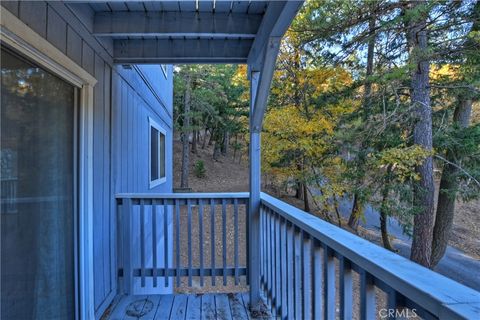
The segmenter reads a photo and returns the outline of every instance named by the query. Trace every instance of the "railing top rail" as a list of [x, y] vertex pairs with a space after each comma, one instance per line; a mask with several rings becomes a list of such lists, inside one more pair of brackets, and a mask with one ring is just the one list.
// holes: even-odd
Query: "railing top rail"
[[388, 285], [395, 290], [440, 318], [455, 318], [476, 319], [480, 313], [480, 292], [474, 290], [385, 249], [325, 221], [288, 204], [267, 194], [261, 193], [261, 199], [263, 204], [276, 212], [329, 247]]
[[237, 192], [235, 193], [230, 193], [124, 193], [116, 194], [115, 197], [117, 199], [236, 199], [246, 199], [250, 196], [248, 192]]

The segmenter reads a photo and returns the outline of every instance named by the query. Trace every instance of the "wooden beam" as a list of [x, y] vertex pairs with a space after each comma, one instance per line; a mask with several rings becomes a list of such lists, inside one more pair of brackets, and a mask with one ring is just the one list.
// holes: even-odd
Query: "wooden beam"
[[275, 68], [275, 64], [279, 49], [281, 38], [279, 37], [269, 38], [266, 48], [259, 79], [258, 88], [254, 103], [254, 110], [251, 121], [251, 129], [255, 132], [260, 132], [262, 128], [263, 117], [265, 112], [272, 79]]
[[213, 38], [217, 37], [222, 38], [254, 38], [262, 20], [263, 15], [257, 14], [243, 14], [239, 13], [219, 14], [207, 12], [99, 12], [95, 13], [93, 34], [96, 36], [139, 36], [174, 37], [204, 37]]
[[153, 64], [157, 63], [168, 64], [195, 63], [245, 63], [253, 40], [249, 39], [165, 39], [152, 40], [154, 39], [142, 40], [114, 40], [114, 62], [125, 64]]
[[282, 37], [287, 30], [296, 14], [303, 4], [303, 0], [294, 0], [290, 1], [274, 1], [270, 2], [265, 13], [251, 49], [248, 58], [248, 63], [252, 70], [257, 71], [261, 71], [261, 65], [264, 54], [265, 48], [269, 38], [276, 37]]

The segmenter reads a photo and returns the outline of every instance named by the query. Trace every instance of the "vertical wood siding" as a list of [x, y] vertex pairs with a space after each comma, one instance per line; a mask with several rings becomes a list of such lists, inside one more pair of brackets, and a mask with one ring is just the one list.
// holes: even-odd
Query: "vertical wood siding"
[[[87, 6], [72, 4], [68, 6], [58, 1], [2, 1], [1, 6], [11, 12], [41, 36], [64, 53], [98, 80], [94, 90], [94, 236], [94, 287], [94, 299], [97, 319], [101, 315], [117, 293], [116, 272], [116, 225], [114, 192], [169, 192], [172, 187], [171, 159], [172, 141], [171, 133], [172, 83], [171, 66], [169, 69], [170, 77], [166, 80], [159, 66], [140, 67], [127, 71], [113, 65], [111, 41], [97, 39], [91, 35], [93, 20], [92, 10]], [[152, 190], [148, 189], [148, 115], [153, 118], [167, 130], [167, 182]]]
[[[172, 78], [172, 70], [169, 66], [169, 76], [166, 80], [159, 66], [152, 68], [134, 67], [128, 70], [121, 66], [115, 66], [113, 74], [112, 96], [113, 100], [113, 140], [113, 173], [115, 193], [165, 193], [172, 192], [172, 121], [171, 112]], [[151, 118], [166, 130], [166, 182], [153, 188], [149, 187], [149, 139], [150, 129], [149, 118]], [[140, 238], [141, 224], [148, 227], [143, 228], [145, 238], [152, 239], [148, 242], [153, 242], [154, 235], [159, 245], [164, 243], [165, 239], [164, 229], [157, 226], [155, 235], [152, 234], [152, 213], [147, 212], [142, 221], [137, 214], [132, 221], [133, 239], [132, 243], [134, 255], [131, 261], [140, 261]], [[140, 279], [136, 279], [133, 284], [133, 293], [138, 294], [161, 293], [172, 293], [172, 287], [154, 286], [152, 279], [146, 279], [146, 285], [142, 287]], [[144, 73], [149, 74], [151, 80], [159, 74], [164, 78], [155, 82], [163, 81], [165, 85], [155, 90]], [[167, 253], [159, 249], [158, 265], [163, 265], [165, 256], [170, 257], [169, 261], [171, 261], [172, 248], [167, 248]], [[152, 246], [146, 246], [144, 255], [153, 259]], [[172, 227], [171, 212], [167, 224], [169, 231]], [[173, 233], [168, 235], [169, 243], [173, 243], [172, 239]], [[121, 266], [122, 257], [118, 257], [119, 267]], [[153, 264], [153, 260], [147, 260], [147, 265]], [[165, 105], [163, 101], [170, 101], [170, 105]], [[124, 249], [118, 251], [120, 256]], [[165, 209], [160, 209], [162, 215]], [[164, 221], [157, 221], [157, 225]]]

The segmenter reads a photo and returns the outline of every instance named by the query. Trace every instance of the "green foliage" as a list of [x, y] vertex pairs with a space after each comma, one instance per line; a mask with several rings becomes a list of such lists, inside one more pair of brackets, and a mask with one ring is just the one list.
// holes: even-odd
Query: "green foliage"
[[[470, 29], [480, 7], [475, 1], [429, 1], [417, 6], [402, 1], [314, 0], [306, 3], [295, 20], [282, 45], [273, 84], [269, 107], [264, 126], [263, 170], [285, 181], [304, 181], [321, 192], [317, 199], [322, 207], [333, 212], [334, 197], [355, 194], [361, 203], [369, 203], [400, 219], [407, 230], [411, 228], [412, 218], [418, 211], [412, 200], [419, 177], [416, 168], [428, 157], [434, 157], [440, 170], [445, 162], [440, 160], [448, 152], [453, 153], [462, 168], [454, 178], [461, 181], [458, 196], [468, 200], [480, 194], [477, 184], [471, 181], [479, 180], [480, 163], [478, 126], [475, 124], [465, 129], [458, 128], [453, 122], [453, 114], [459, 99], [472, 98], [475, 103], [480, 97], [480, 45], [478, 29]], [[413, 128], [422, 115], [416, 114], [410, 98], [411, 73], [418, 67], [409, 63], [414, 56], [431, 61], [430, 89], [433, 112], [433, 150], [426, 150], [413, 143]], [[409, 23], [426, 16], [429, 39], [428, 48], [419, 52], [409, 50], [407, 39]], [[373, 36], [375, 41], [373, 75], [366, 76], [368, 45]], [[383, 202], [378, 194], [388, 184], [388, 199]], [[371, 87], [370, 95], [364, 94], [368, 83]], [[347, 75], [339, 81], [339, 70]], [[368, 26], [373, 21], [373, 34]]]
[[197, 178], [204, 178], [206, 175], [206, 170], [205, 165], [203, 160], [197, 160], [194, 166], [194, 173]]
[[397, 179], [401, 184], [408, 180], [412, 179], [416, 181], [420, 180], [420, 175], [415, 171], [415, 167], [423, 163], [427, 157], [432, 156], [432, 152], [423, 148], [419, 145], [415, 145], [407, 147], [401, 145], [397, 147], [385, 149], [375, 154], [369, 154], [371, 164], [381, 170], [389, 167], [391, 172], [390, 179]]
[[[214, 134], [214, 141], [219, 144], [223, 144], [224, 136], [228, 133], [231, 135], [238, 133], [244, 134], [247, 130], [246, 123], [246, 116], [248, 116], [248, 96], [244, 96], [248, 91], [248, 87], [246, 82], [237, 81], [240, 73], [246, 80], [246, 74], [244, 68], [232, 65], [183, 65], [176, 67], [174, 82], [174, 112], [175, 128], [178, 132], [185, 131], [189, 132], [198, 131], [207, 128]], [[190, 119], [190, 127], [183, 127], [184, 111], [184, 97], [188, 81], [190, 81], [191, 88]]]

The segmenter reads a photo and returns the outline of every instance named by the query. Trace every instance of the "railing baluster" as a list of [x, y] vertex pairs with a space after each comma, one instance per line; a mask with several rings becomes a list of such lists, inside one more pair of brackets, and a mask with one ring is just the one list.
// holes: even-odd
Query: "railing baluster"
[[360, 319], [365, 320], [375, 319], [376, 306], [375, 297], [375, 289], [372, 275], [362, 269], [360, 276]]
[[145, 229], [145, 202], [143, 198], [140, 202], [140, 216], [139, 220], [140, 228], [140, 246], [141, 278], [141, 287], [145, 287]]
[[288, 222], [287, 227], [287, 235], [286, 233], [287, 241], [287, 291], [288, 315], [288, 319], [294, 319], [294, 270], [294, 227], [292, 223]]
[[323, 293], [322, 287], [323, 273], [321, 253], [321, 243], [315, 238], [313, 245], [313, 267], [314, 265], [313, 272], [313, 293], [314, 297], [313, 302], [313, 319], [321, 319], [323, 315], [323, 302], [322, 291]]
[[238, 256], [238, 244], [239, 240], [238, 223], [238, 199], [235, 198], [234, 201], [234, 269], [235, 267], [234, 273], [235, 281], [235, 285], [239, 285], [239, 276], [238, 269], [239, 265]]
[[122, 208], [123, 238], [123, 277], [124, 282], [123, 285], [123, 290], [125, 294], [131, 294], [133, 291], [133, 287], [134, 283], [132, 261], [133, 257], [132, 234], [132, 229], [133, 207], [131, 198], [124, 198], [122, 204]]
[[295, 298], [295, 319], [302, 319], [302, 309], [301, 278], [301, 238], [299, 230], [294, 226], [294, 236], [295, 234], [294, 241], [294, 270], [295, 268], [294, 274], [295, 290], [294, 294]]
[[223, 269], [223, 285], [226, 286], [227, 284], [227, 277], [226, 273], [227, 267], [227, 240], [226, 236], [227, 232], [226, 227], [226, 200], [222, 198], [222, 245]]
[[259, 213], [260, 217], [259, 221], [260, 229], [260, 238], [259, 236], [260, 244], [260, 258], [261, 256], [260, 263], [260, 290], [265, 290], [263, 289], [264, 279], [264, 232], [263, 212], [264, 208], [262, 204], [261, 204], [259, 208]]
[[343, 319], [347, 320], [352, 319], [352, 298], [353, 300], [352, 291], [352, 270], [350, 261], [343, 257], [340, 260], [340, 270], [339, 274], [340, 278], [340, 283], [339, 287], [340, 291], [340, 319]]
[[[250, 243], [249, 235], [250, 225], [249, 221], [250, 221], [248, 214], [249, 214], [249, 207], [248, 200], [245, 205], [245, 223], [246, 237], [245, 235], [246, 241], [246, 265], [248, 266], [250, 259], [250, 248], [249, 241]], [[246, 280], [248, 286], [250, 283], [250, 272], [248, 269], [247, 272]], [[263, 260], [260, 257], [260, 261]], [[258, 289], [261, 290], [261, 288]]]
[[390, 320], [393, 319], [397, 319], [394, 311], [392, 315], [392, 312], [389, 310], [400, 310], [405, 307], [405, 297], [394, 289], [390, 287], [389, 287], [387, 291], [387, 300], [388, 318], [386, 318]]
[[165, 287], [169, 287], [169, 245], [168, 238], [169, 240], [168, 219], [168, 207], [167, 200], [163, 200], [163, 229], [164, 235], [163, 233], [164, 241], [164, 263], [165, 277], [164, 281], [165, 283]]
[[180, 269], [181, 265], [180, 256], [180, 207], [178, 199], [175, 199], [175, 203], [176, 221], [176, 281], [177, 287], [180, 287]]
[[272, 235], [272, 223], [271, 210], [267, 207], [266, 214], [267, 212], [268, 228], [268, 242], [267, 246], [268, 276], [267, 296], [267, 300], [270, 306], [274, 305], [273, 304], [272, 302], [273, 282], [273, 267], [272, 250], [273, 246]]
[[272, 314], [275, 318], [277, 314], [278, 301], [277, 303], [277, 294], [276, 296], [277, 290], [277, 264], [276, 247], [277, 249], [276, 240], [277, 231], [276, 228], [276, 213], [272, 210], [271, 209], [272, 227], [272, 282], [272, 307], [273, 311]]
[[274, 211], [275, 223], [275, 265], [276, 277], [275, 290], [276, 288], [275, 295], [275, 312], [276, 310], [275, 316], [281, 315], [280, 308], [283, 302], [281, 299], [281, 265], [280, 250], [281, 246], [280, 241], [280, 218], [278, 214]]
[[199, 209], [198, 213], [199, 229], [199, 245], [200, 253], [199, 251], [200, 257], [200, 286], [204, 287], [204, 257], [203, 248], [204, 244], [203, 235], [203, 199], [199, 199]]
[[263, 290], [266, 291], [268, 290], [267, 286], [268, 280], [268, 269], [267, 260], [268, 262], [267, 256], [268, 252], [267, 247], [268, 243], [267, 242], [268, 229], [267, 221], [266, 208], [264, 207], [261, 209], [263, 222], [262, 237], [262, 243], [263, 247], [262, 258], [261, 260], [263, 265]]
[[[399, 295], [394, 289], [390, 288], [389, 289], [387, 293], [387, 309], [390, 310], [398, 310], [399, 307], [398, 302], [399, 298], [398, 300]], [[392, 320], [395, 319], [395, 316], [390, 314], [390, 312], [388, 312], [388, 316], [387, 318], [388, 320]]]
[[286, 238], [287, 234], [286, 229], [286, 222], [284, 218], [280, 216], [280, 263], [280, 269], [281, 281], [280, 285], [281, 289], [281, 299], [280, 312], [282, 319], [286, 318], [288, 313], [287, 296], [287, 278], [288, 276], [286, 268], [287, 262], [286, 250], [287, 252]]
[[303, 233], [303, 267], [303, 315], [305, 319], [310, 319], [312, 316], [311, 292], [312, 290], [311, 275], [312, 271], [311, 260], [312, 251], [311, 246], [311, 239], [309, 234]]
[[192, 285], [192, 213], [191, 200], [187, 198], [187, 204], [188, 224], [187, 228], [188, 250], [188, 286], [191, 287]]
[[152, 220], [152, 265], [153, 287], [157, 287], [157, 219], [156, 214], [157, 210], [157, 204], [156, 200], [152, 200], [151, 210]]
[[335, 319], [336, 306], [335, 299], [335, 267], [333, 251], [328, 247], [325, 244], [323, 248], [324, 252], [324, 283], [325, 303], [324, 305], [325, 319], [331, 320]]
[[215, 257], [216, 253], [215, 248], [216, 247], [215, 242], [215, 199], [211, 198], [213, 199], [210, 199], [210, 208], [211, 228], [211, 273], [212, 277], [211, 278], [211, 282], [212, 286], [215, 286], [216, 281], [215, 266]]

